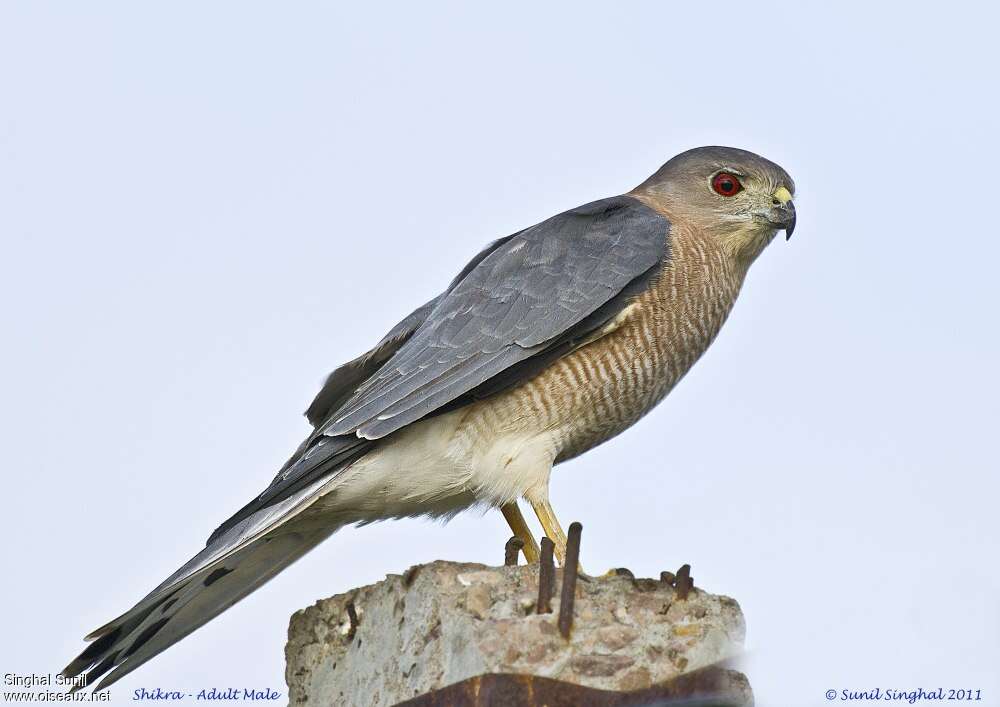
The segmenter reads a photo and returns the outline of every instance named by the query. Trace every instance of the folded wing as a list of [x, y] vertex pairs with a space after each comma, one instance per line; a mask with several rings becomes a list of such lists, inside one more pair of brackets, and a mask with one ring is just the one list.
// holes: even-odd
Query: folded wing
[[476, 263], [434, 303], [424, 320], [399, 348], [324, 421], [316, 431], [329, 436], [353, 434], [366, 439], [379, 439], [443, 407], [531, 357], [543, 353], [637, 280], [648, 276], [668, 255], [668, 220], [633, 198], [623, 196], [597, 201], [560, 214], [503, 241]]

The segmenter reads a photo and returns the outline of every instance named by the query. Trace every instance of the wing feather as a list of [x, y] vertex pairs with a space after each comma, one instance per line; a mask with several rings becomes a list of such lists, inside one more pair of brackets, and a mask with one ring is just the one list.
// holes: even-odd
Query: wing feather
[[472, 390], [508, 368], [545, 350], [562, 336], [668, 257], [668, 220], [631, 197], [615, 197], [594, 202], [559, 215], [499, 242], [443, 294], [417, 329], [373, 375], [360, 386], [317, 432], [332, 436], [351, 434], [377, 440], [431, 413]]

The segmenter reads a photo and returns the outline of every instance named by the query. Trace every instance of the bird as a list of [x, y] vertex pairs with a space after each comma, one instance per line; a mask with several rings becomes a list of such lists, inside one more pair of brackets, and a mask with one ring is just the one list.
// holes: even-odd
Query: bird
[[533, 509], [560, 562], [565, 562], [566, 536], [549, 500], [551, 469], [622, 433], [657, 405], [712, 343], [731, 310], [752, 263], [781, 230], [790, 238], [795, 227], [794, 182], [782, 167], [756, 154], [738, 148], [707, 146], [679, 153], [631, 191], [576, 207], [490, 243], [470, 260], [443, 291], [398, 322], [371, 350], [333, 370], [306, 412], [312, 431], [262, 492], [220, 525], [201, 550], [130, 609], [85, 637], [90, 643], [61, 673], [79, 687], [106, 688], [248, 595], [340, 528], [393, 518], [425, 516], [447, 519], [471, 507], [498, 508], [522, 544], [527, 562], [538, 561], [539, 547], [519, 507], [522, 500]]

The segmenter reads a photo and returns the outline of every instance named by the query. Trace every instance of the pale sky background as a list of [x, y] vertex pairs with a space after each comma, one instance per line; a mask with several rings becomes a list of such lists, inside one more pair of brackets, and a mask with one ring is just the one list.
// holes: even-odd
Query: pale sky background
[[[584, 523], [582, 562], [591, 572], [622, 565], [646, 577], [690, 561], [698, 586], [737, 598], [748, 621], [746, 668], [761, 706], [824, 705], [826, 689], [981, 688], [984, 704], [1000, 705], [1000, 569], [997, 564], [998, 282], [997, 12], [988, 6], [951, 2], [943, 12], [899, 4], [647, 3], [406, 4], [41, 2], [0, 3], [0, 429], [4, 470], [0, 672], [56, 672], [83, 647], [80, 637], [130, 606], [199, 548], [216, 524], [261, 490], [308, 430], [302, 412], [329, 370], [371, 346], [402, 315], [437, 292], [482, 244], [572, 206], [630, 189], [675, 153], [704, 143], [743, 146], [782, 164], [797, 180], [799, 225], [792, 242], [775, 241], [753, 268], [733, 315], [716, 343], [665, 403], [629, 432], [553, 473], [552, 499], [563, 520]], [[271, 687], [285, 693], [283, 648], [289, 615], [316, 600], [435, 558], [497, 563], [509, 534], [499, 514], [467, 514], [446, 526], [415, 520], [342, 531], [269, 585], [112, 688], [114, 703], [128, 703], [135, 688]]]

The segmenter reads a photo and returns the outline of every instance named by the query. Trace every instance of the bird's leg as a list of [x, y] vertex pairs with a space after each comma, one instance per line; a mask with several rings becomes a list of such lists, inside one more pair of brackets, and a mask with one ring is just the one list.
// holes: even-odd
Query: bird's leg
[[546, 497], [528, 499], [546, 534], [554, 543], [554, 550], [560, 564], [565, 566], [567, 538], [557, 519], [554, 510]]
[[515, 536], [522, 540], [523, 544], [522, 551], [525, 557], [526, 562], [530, 564], [538, 562], [540, 553], [539, 547], [515, 500], [500, 507], [501, 512], [508, 523]]

